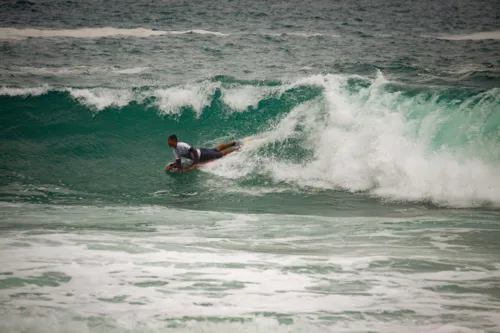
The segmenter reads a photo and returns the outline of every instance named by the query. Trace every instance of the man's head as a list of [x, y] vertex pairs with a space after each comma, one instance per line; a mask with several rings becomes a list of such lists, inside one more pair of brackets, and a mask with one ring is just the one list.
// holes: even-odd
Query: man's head
[[178, 140], [177, 136], [175, 135], [170, 135], [168, 138], [168, 145], [173, 148], [176, 148]]

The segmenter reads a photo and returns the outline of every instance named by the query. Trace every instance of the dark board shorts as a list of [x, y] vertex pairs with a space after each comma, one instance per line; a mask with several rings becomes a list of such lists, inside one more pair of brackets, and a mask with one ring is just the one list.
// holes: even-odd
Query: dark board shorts
[[200, 153], [199, 162], [205, 162], [210, 160], [217, 159], [222, 157], [222, 153], [219, 151], [215, 149], [200, 148]]

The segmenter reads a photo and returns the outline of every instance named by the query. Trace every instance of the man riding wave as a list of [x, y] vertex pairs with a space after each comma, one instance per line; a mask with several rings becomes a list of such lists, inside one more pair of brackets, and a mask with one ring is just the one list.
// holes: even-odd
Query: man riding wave
[[[239, 141], [233, 141], [229, 143], [223, 144], [211, 149], [209, 148], [201, 148], [197, 149], [184, 142], [179, 142], [176, 135], [170, 135], [168, 139], [168, 144], [173, 150], [175, 162], [168, 164], [165, 169], [167, 171], [175, 168], [182, 169], [181, 158], [184, 158], [192, 160], [194, 165], [198, 163], [220, 158], [239, 149]], [[233, 147], [235, 148], [228, 149], [228, 148]]]

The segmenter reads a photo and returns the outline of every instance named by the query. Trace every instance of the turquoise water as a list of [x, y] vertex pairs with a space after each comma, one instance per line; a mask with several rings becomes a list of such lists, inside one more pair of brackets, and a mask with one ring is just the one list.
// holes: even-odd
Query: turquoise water
[[[497, 4], [492, 1], [443, 3], [325, 2], [143, 2], [16, 1], [4, 4], [0, 13], [0, 252], [0, 332], [226, 332], [424, 332], [459, 333], [500, 331], [500, 211], [500, 30]], [[173, 157], [166, 138], [175, 132], [181, 140], [198, 147], [211, 147], [238, 138], [251, 137], [242, 150], [192, 173], [170, 176], [162, 170]]]

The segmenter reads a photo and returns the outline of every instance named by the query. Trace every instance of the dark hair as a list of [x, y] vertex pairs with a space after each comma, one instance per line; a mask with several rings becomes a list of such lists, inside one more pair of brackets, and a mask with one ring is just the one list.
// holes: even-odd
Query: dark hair
[[168, 140], [173, 140], [178, 141], [178, 139], [176, 135], [170, 135], [168, 138]]

